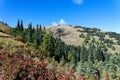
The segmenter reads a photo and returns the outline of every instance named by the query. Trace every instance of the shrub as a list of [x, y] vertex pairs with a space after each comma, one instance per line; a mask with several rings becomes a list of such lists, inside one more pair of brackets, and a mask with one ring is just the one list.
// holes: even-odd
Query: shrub
[[112, 45], [112, 50], [115, 51], [117, 49], [113, 46]]
[[24, 38], [22, 36], [18, 36], [14, 38], [16, 39], [15, 40], [21, 41], [24, 42]]
[[86, 35], [82, 34], [78, 36], [81, 38], [85, 38], [85, 36]]

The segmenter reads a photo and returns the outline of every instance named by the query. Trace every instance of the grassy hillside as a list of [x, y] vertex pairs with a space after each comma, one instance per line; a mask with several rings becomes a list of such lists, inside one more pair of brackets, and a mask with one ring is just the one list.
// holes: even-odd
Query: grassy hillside
[[110, 36], [110, 34], [109, 34], [110, 32], [106, 32], [96, 28], [89, 28], [78, 26], [70, 26], [72, 27], [68, 26], [50, 26], [52, 27], [47, 27], [47, 31], [49, 32], [53, 32], [53, 34], [56, 39], [57, 36], [57, 38], [59, 37], [59, 33], [58, 33], [57, 29], [61, 29], [63, 31], [60, 33], [60, 37], [66, 44], [70, 45], [81, 46], [84, 42], [87, 46], [92, 39], [93, 37], [95, 40], [96, 41], [105, 43], [106, 46], [108, 50], [108, 53], [115, 53], [120, 52], [120, 45], [118, 43], [119, 39], [116, 39], [115, 36], [116, 36], [120, 37], [120, 35], [114, 35], [111, 39], [112, 31]]
[[[37, 80], [72, 80], [120, 80], [120, 55], [118, 49], [119, 51], [119, 42], [120, 38], [119, 34], [112, 32], [105, 32], [95, 28], [88, 28], [77, 26], [69, 27], [71, 26], [64, 26], [42, 27], [41, 25], [37, 25], [35, 29], [30, 22], [28, 26], [28, 28], [23, 28], [25, 27], [19, 25], [22, 23], [17, 22], [20, 24], [15, 28], [10, 28], [9, 33], [9, 34], [4, 33], [0, 31], [0, 70], [1, 74], [0, 75], [0, 79], [11, 80], [32, 80], [30, 79]], [[108, 54], [110, 53], [114, 53], [117, 52], [116, 54]]]
[[7, 34], [8, 30], [10, 30], [10, 28], [6, 23], [2, 22], [0, 22], [0, 32], [3, 31], [1, 32], [6, 32]]
[[62, 79], [66, 79], [68, 80], [72, 78], [73, 80], [77, 79], [77, 75], [76, 77], [74, 73], [70, 73], [73, 71], [72, 67], [67, 66], [67, 65], [63, 67], [64, 66], [58, 63], [58, 62], [53, 59], [55, 58], [49, 58], [45, 57], [45, 54], [39, 50], [38, 49], [34, 49], [29, 43], [24, 43], [18, 40], [16, 40], [16, 38], [10, 35], [0, 32], [0, 72], [1, 72], [0, 76], [0, 80], [21, 80], [25, 79], [25, 80], [29, 79], [38, 80], [44, 80], [48, 79], [52, 80], [56, 79], [58, 80]]
[[16, 38], [7, 34], [0, 32], [0, 48], [6, 50], [6, 51], [11, 53], [16, 52], [20, 53], [21, 54], [22, 54], [27, 57], [34, 56], [40, 56], [38, 57], [42, 59], [44, 55], [43, 54], [43, 53], [38, 50], [33, 48], [30, 46], [29, 47], [29, 43], [24, 43], [20, 41], [16, 40]]

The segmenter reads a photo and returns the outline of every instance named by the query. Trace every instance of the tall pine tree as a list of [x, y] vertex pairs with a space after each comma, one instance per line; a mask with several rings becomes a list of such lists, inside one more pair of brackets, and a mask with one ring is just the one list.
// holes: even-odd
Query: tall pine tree
[[23, 30], [24, 29], [23, 25], [23, 21], [21, 19], [20, 30]]
[[21, 24], [20, 26], [20, 22], [19, 18], [17, 24], [16, 29], [19, 30], [20, 30]]

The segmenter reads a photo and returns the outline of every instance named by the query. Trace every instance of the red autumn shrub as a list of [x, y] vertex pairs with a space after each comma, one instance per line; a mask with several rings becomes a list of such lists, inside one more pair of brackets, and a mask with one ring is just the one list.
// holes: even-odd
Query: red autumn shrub
[[65, 72], [57, 72], [57, 70], [53, 69], [55, 68], [51, 69], [47, 68], [48, 63], [43, 61], [36, 62], [34, 59], [25, 57], [22, 55], [16, 52], [17, 53], [9, 53], [3, 50], [0, 50], [0, 68], [3, 72], [0, 75], [0, 79], [5, 80], [76, 80], [76, 76], [73, 74], [69, 74]]
[[84, 80], [86, 79], [82, 76], [80, 76], [79, 75], [78, 80]]
[[109, 75], [107, 73], [105, 76], [105, 80], [109, 80]]

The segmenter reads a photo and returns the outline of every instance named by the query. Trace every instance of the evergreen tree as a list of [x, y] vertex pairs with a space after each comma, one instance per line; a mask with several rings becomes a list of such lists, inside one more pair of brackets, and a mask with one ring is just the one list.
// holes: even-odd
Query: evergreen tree
[[87, 57], [83, 57], [85, 56], [84, 50], [85, 52], [85, 48], [84, 43], [81, 47], [80, 56], [80, 61], [83, 62], [85, 61], [83, 60]]
[[[41, 31], [42, 29], [42, 27], [40, 23], [39, 28]], [[44, 29], [45, 31], [45, 26]]]
[[32, 23], [29, 23], [28, 26], [28, 30], [32, 30]]
[[32, 24], [31, 22], [28, 26], [26, 38], [28, 42], [32, 42], [32, 35], [33, 33], [32, 28]]
[[19, 18], [17, 24], [16, 29], [19, 30], [20, 30], [21, 24], [20, 26], [20, 22]]
[[48, 34], [46, 33], [45, 32], [43, 39], [43, 41], [40, 47], [41, 50], [45, 52], [45, 56], [46, 55], [50, 54], [50, 50], [52, 49], [51, 44], [49, 40], [50, 39]]
[[[45, 25], [43, 28], [44, 31], [46, 31]], [[41, 29], [41, 24], [40, 27]]]
[[38, 49], [39, 43], [38, 39], [37, 38], [38, 34], [37, 36], [37, 31], [34, 31], [32, 38], [33, 40], [33, 47], [37, 49]]
[[58, 28], [56, 29], [58, 30], [56, 30], [58, 34], [60, 40], [61, 35], [63, 31], [62, 29]]
[[21, 19], [20, 30], [23, 30], [24, 29], [23, 25], [23, 21]]
[[72, 58], [72, 56], [69, 50], [68, 55], [68, 62], [70, 62]]
[[60, 61], [60, 64], [63, 65], [65, 64], [65, 60], [63, 55]]
[[77, 47], [78, 57], [77, 55], [78, 61], [80, 61], [80, 55], [81, 47], [79, 46]]
[[39, 29], [38, 27], [40, 26], [37, 24], [36, 27], [37, 32]]

